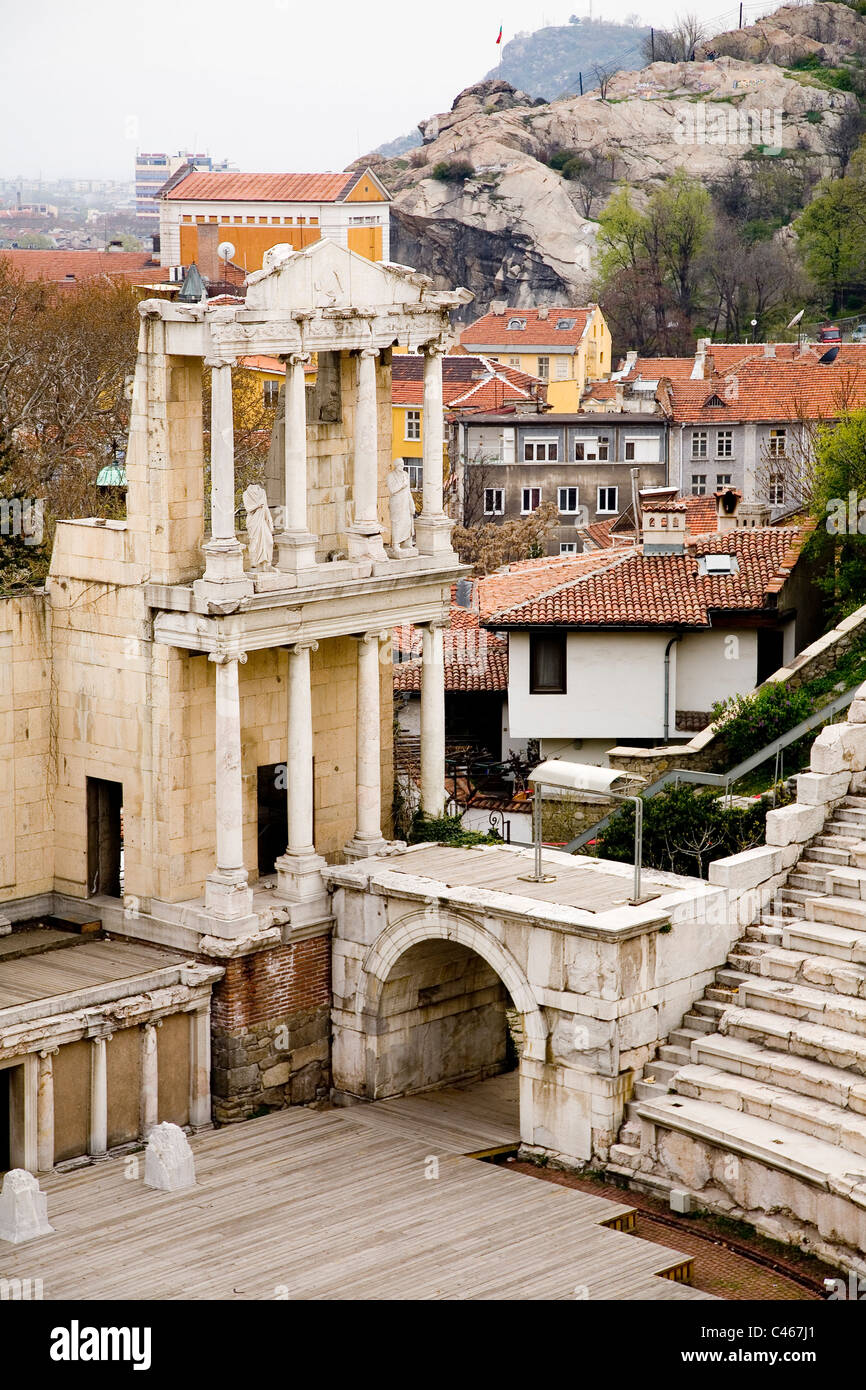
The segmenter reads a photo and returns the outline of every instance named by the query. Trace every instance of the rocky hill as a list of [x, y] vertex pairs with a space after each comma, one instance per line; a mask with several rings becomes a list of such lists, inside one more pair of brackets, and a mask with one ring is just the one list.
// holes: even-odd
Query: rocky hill
[[518, 34], [503, 46], [501, 65], [488, 72], [485, 80], [505, 80], [515, 87], [550, 100], [577, 92], [581, 73], [585, 92], [598, 86], [594, 67], [636, 69], [642, 66], [641, 41], [649, 35], [649, 28], [625, 23], [621, 24], [575, 17], [568, 25], [548, 26], [530, 33]]
[[[858, 102], [842, 81], [828, 81], [826, 73], [866, 56], [866, 19], [841, 4], [817, 3], [807, 7], [785, 7], [756, 25], [710, 41], [701, 60], [679, 64], [656, 63], [634, 72], [620, 72], [600, 91], [546, 103], [501, 81], [483, 82], [460, 93], [450, 110], [420, 123], [423, 146], [396, 160], [368, 157], [394, 195], [391, 257], [430, 273], [437, 284], [465, 284], [478, 296], [468, 312], [472, 317], [498, 298], [516, 306], [585, 298], [590, 286], [598, 213], [617, 185], [628, 182], [638, 198], [681, 168], [710, 183], [744, 159], [782, 159], [821, 178], [839, 169], [834, 134]], [[760, 55], [765, 52], [798, 67], [790, 71]]]

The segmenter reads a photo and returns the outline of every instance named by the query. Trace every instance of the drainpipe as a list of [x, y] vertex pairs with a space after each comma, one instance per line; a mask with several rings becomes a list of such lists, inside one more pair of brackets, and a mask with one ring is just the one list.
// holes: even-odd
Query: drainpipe
[[666, 645], [664, 657], [664, 703], [663, 740], [666, 745], [669, 738], [669, 704], [670, 682], [670, 654], [672, 646], [682, 640], [682, 634], [677, 634], [670, 639]]

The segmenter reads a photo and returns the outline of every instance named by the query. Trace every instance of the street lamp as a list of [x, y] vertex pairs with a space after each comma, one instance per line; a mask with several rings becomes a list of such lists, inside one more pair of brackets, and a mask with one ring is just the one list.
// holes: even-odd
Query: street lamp
[[752, 330], [752, 342], [754, 343], [756, 340], [756, 329], [758, 324], [758, 320], [756, 318], [752, 318], [750, 322]]
[[601, 793], [617, 800], [635, 802], [634, 878], [633, 896], [629, 901], [633, 906], [647, 901], [648, 897], [641, 896], [643, 802], [641, 796], [624, 793], [622, 789], [629, 784], [644, 783], [646, 778], [615, 769], [557, 759], [548, 759], [537, 766], [529, 775], [528, 780], [534, 787], [533, 813], [534, 873], [519, 876], [522, 880], [539, 883], [555, 881], [556, 876], [542, 874], [542, 809], [541, 786], [555, 787], [561, 790]]

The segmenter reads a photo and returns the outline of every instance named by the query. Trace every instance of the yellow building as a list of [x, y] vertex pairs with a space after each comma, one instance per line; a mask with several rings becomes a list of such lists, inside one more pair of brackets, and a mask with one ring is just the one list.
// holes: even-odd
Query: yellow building
[[[443, 357], [443, 411], [504, 411], [537, 406], [546, 410], [546, 384], [534, 377], [486, 356], [457, 353]], [[423, 407], [424, 357], [394, 352], [392, 359], [392, 458], [403, 458], [413, 489], [421, 488], [423, 479], [422, 464], [424, 430]], [[443, 463], [448, 473], [447, 443]]]
[[599, 305], [591, 304], [584, 307], [557, 306], [532, 309], [506, 309], [490, 312], [463, 330], [459, 341], [467, 353], [482, 353], [496, 361], [538, 378], [547, 384], [547, 399], [553, 413], [572, 413], [577, 411], [587, 382], [605, 378], [611, 372], [611, 335]]
[[210, 281], [222, 278], [218, 248], [227, 244], [233, 248], [229, 258], [234, 266], [247, 273], [261, 269], [265, 252], [276, 244], [287, 244], [299, 251], [325, 237], [373, 261], [389, 260], [389, 193], [371, 170], [332, 174], [251, 174], [232, 172], [200, 172], [188, 167], [169, 180], [160, 192], [160, 259], [162, 266], [187, 267], [193, 262]]

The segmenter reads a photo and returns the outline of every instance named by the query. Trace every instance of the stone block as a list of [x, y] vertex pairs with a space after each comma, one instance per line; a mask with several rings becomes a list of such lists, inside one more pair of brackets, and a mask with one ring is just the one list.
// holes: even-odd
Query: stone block
[[194, 1158], [187, 1139], [180, 1127], [167, 1121], [155, 1126], [151, 1132], [146, 1146], [144, 1180], [145, 1186], [164, 1191], [181, 1191], [196, 1185]]
[[831, 773], [845, 771], [853, 772], [866, 770], [866, 724], [841, 723], [830, 725], [822, 730], [813, 744], [810, 761], [811, 771], [821, 773]]
[[261, 1078], [262, 1084], [265, 1088], [282, 1086], [288, 1083], [289, 1077], [289, 1066], [288, 1062], [281, 1062], [263, 1071]]
[[22, 1243], [53, 1232], [47, 1218], [47, 1196], [41, 1192], [37, 1178], [24, 1169], [12, 1169], [6, 1173], [0, 1193], [0, 1239], [15, 1244]]
[[866, 699], [857, 698], [851, 704], [848, 709], [846, 717], [847, 722], [854, 724], [862, 724], [866, 723]]
[[669, 1200], [670, 1210], [675, 1213], [687, 1215], [691, 1214], [694, 1209], [694, 1199], [690, 1193], [680, 1188], [671, 1188], [669, 1196]]
[[851, 775], [847, 770], [833, 773], [804, 772], [797, 776], [797, 800], [799, 804], [816, 805], [823, 804], [848, 794], [851, 780]]
[[795, 842], [803, 843], [819, 833], [823, 827], [825, 816], [824, 807], [794, 804], [768, 812], [766, 820], [766, 839], [767, 845], [777, 846], [788, 845]]
[[[712, 885], [738, 890], [754, 887], [781, 871], [782, 866], [780, 853], [778, 849], [760, 846], [753, 849], [713, 861], [709, 867], [709, 880]], [[767, 835], [768, 846], [772, 843]], [[787, 841], [778, 841], [773, 843], [787, 843]]]

